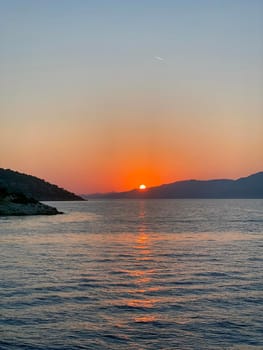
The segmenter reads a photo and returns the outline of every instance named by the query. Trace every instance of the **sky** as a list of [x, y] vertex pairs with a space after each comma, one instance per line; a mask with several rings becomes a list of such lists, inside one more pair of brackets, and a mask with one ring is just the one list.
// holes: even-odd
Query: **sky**
[[0, 0], [0, 167], [7, 168], [34, 175], [77, 193], [89, 193], [109, 191], [121, 191], [135, 188], [142, 183], [153, 186], [185, 179], [238, 178], [263, 170], [263, 0], [92, 0]]

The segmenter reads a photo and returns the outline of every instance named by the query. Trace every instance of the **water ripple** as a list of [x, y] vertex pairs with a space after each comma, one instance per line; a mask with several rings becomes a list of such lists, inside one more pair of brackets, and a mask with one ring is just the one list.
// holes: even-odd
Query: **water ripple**
[[259, 200], [244, 201], [230, 200], [185, 201], [169, 200], [135, 201], [93, 201], [78, 203], [57, 203], [57, 207], [67, 214], [56, 217], [34, 217], [1, 219], [0, 234], [0, 250], [1, 256], [0, 277], [1, 281], [0, 300], [1, 315], [0, 324], [0, 350], [37, 350], [122, 349], [133, 350], [154, 349], [215, 350], [224, 349], [235, 350], [262, 349], [263, 300], [262, 267], [263, 202]]

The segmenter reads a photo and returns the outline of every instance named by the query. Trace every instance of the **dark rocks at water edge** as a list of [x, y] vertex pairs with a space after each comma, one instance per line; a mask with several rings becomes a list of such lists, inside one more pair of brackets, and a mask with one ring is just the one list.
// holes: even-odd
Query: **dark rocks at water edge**
[[0, 216], [13, 216], [36, 215], [50, 215], [63, 214], [55, 208], [42, 203], [32, 198], [30, 198], [21, 193], [12, 193], [8, 192], [5, 188], [0, 188]]
[[81, 201], [85, 199], [75, 194], [39, 178], [8, 169], [0, 168], [0, 187], [7, 189], [11, 193], [15, 192], [24, 194], [28, 197], [34, 198], [39, 201]]

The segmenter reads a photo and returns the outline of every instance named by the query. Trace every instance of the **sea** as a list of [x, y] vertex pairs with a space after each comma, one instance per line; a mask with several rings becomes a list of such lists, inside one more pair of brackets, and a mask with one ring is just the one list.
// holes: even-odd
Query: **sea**
[[89, 349], [159, 350], [163, 349], [200, 350], [204, 349], [255, 350], [263, 349], [263, 200], [245, 200], [167, 199], [128, 200], [92, 200], [80, 202], [48, 202], [62, 211], [63, 215], [50, 216], [0, 217], [0, 350], [66, 350]]

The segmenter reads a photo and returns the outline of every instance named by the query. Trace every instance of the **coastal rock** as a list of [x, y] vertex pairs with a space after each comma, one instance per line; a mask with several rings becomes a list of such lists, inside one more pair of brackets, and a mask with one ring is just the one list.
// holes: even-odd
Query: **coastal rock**
[[21, 193], [9, 193], [5, 188], [0, 188], [0, 216], [13, 216], [36, 215], [50, 215], [63, 214], [55, 208], [48, 205], [42, 203], [32, 198], [30, 198]]

